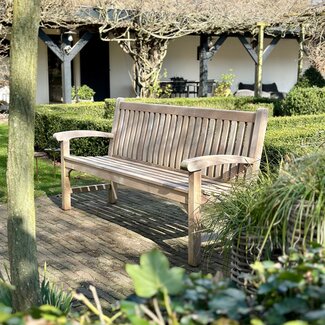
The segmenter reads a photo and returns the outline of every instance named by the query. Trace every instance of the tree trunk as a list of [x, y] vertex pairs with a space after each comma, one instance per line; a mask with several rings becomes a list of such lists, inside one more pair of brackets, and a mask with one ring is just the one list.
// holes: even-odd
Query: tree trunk
[[154, 97], [158, 90], [159, 86], [160, 73], [164, 59], [167, 53], [168, 40], [162, 39], [158, 39], [151, 37], [144, 37], [138, 34], [135, 41], [131, 42], [125, 41], [121, 41], [122, 49], [131, 56], [134, 62], [134, 80], [135, 90], [138, 96], [143, 97]]
[[7, 176], [8, 194], [8, 242], [10, 266], [10, 271], [12, 283], [16, 288], [13, 294], [13, 306], [15, 310], [22, 311], [40, 303], [39, 281], [38, 272], [35, 223], [34, 188], [34, 112], [36, 89], [36, 80], [38, 37], [38, 31], [40, 16], [40, 0], [14, 0], [13, 9], [13, 25], [11, 37], [10, 70], [10, 100], [8, 158]]

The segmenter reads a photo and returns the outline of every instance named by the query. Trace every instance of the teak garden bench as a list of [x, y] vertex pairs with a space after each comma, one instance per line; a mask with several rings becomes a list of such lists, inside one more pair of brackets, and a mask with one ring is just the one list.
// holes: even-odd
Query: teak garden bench
[[[62, 208], [66, 210], [71, 209], [70, 171], [77, 170], [111, 181], [109, 193], [109, 203], [115, 203], [117, 199], [117, 184], [124, 185], [164, 197], [184, 204], [188, 214], [188, 264], [195, 266], [200, 263], [201, 234], [200, 229], [200, 205], [207, 200], [207, 195], [229, 192], [231, 185], [230, 180], [240, 175], [251, 175], [258, 171], [267, 123], [267, 109], [261, 108], [254, 112], [230, 111], [200, 108], [126, 102], [118, 98], [111, 133], [95, 131], [70, 131], [55, 133], [54, 138], [61, 142], [61, 154]], [[87, 157], [70, 155], [70, 139], [82, 137], [104, 137], [111, 138], [107, 156]]]

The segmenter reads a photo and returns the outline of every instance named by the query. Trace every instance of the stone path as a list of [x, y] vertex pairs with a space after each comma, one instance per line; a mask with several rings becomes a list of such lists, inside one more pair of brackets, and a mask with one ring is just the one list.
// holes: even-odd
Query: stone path
[[[172, 265], [185, 267], [189, 271], [215, 272], [221, 268], [219, 263], [223, 261], [217, 253], [207, 258], [200, 268], [190, 268], [185, 261], [187, 257], [186, 248], [187, 223], [186, 216], [180, 205], [139, 191], [122, 188], [119, 192], [119, 199], [116, 205], [107, 205], [106, 198], [107, 194], [106, 190], [73, 194], [73, 210], [63, 212], [60, 208], [60, 196], [43, 197], [36, 199], [37, 219], [38, 255], [41, 272], [46, 261], [50, 280], [67, 288], [71, 288], [90, 296], [88, 287], [92, 284], [96, 287], [104, 308], [118, 299], [123, 298], [132, 293], [132, 284], [125, 270], [125, 263], [138, 263], [141, 254], [153, 248], [157, 247], [167, 255]], [[4, 262], [7, 258], [6, 220], [6, 205], [0, 205], [0, 251], [2, 268]]]

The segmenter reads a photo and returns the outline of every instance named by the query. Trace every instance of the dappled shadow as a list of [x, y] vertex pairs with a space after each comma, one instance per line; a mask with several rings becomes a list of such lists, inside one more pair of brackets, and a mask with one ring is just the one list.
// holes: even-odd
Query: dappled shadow
[[[125, 263], [139, 263], [139, 257], [145, 252], [157, 247], [166, 254], [172, 266], [183, 266], [189, 271], [215, 272], [221, 268], [220, 263], [224, 261], [218, 254], [214, 254], [203, 263], [200, 268], [192, 268], [187, 265], [187, 217], [181, 206], [155, 196], [134, 190], [121, 188], [119, 192], [119, 199], [116, 205], [107, 205], [105, 190], [73, 195], [73, 208], [68, 211], [64, 211], [60, 208], [61, 200], [59, 196], [47, 197], [41, 197], [36, 200], [38, 260], [41, 270], [47, 262], [47, 274], [50, 280], [63, 285], [64, 288], [72, 288], [90, 296], [89, 284], [96, 287], [104, 308], [116, 300], [124, 298], [133, 292], [132, 283], [125, 270]], [[5, 206], [0, 207], [0, 251], [3, 262], [7, 255], [6, 236], [6, 215]]]

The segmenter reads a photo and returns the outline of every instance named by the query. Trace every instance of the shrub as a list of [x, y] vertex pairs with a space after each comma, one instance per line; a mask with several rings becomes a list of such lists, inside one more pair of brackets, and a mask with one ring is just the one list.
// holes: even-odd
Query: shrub
[[83, 100], [92, 100], [94, 95], [95, 95], [95, 91], [93, 89], [86, 85], [81, 85], [83, 86], [77, 87], [77, 92], [73, 86], [72, 91], [72, 97], [73, 99], [77, 99], [77, 95], [78, 95], [78, 99]]
[[318, 87], [306, 88], [294, 87], [283, 101], [281, 107], [281, 115], [295, 115], [314, 114], [318, 114], [325, 113], [325, 88], [316, 88]]
[[296, 87], [301, 87], [305, 88], [312, 87], [325, 87], [325, 80], [319, 71], [313, 66], [311, 66], [305, 71], [302, 77], [298, 82], [296, 85]]

